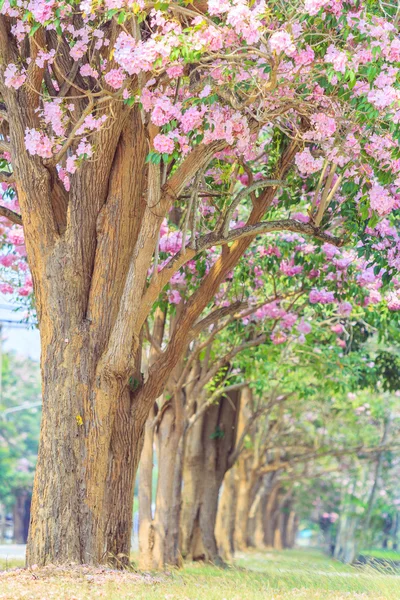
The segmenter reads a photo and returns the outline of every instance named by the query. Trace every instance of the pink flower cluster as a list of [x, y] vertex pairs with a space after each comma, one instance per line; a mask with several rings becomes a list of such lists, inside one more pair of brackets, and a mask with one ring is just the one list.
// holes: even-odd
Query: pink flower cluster
[[306, 175], [310, 175], [322, 169], [323, 163], [323, 158], [314, 158], [310, 151], [308, 147], [301, 152], [297, 153], [295, 159], [295, 163], [301, 174]]
[[338, 50], [332, 43], [328, 48], [326, 53], [324, 59], [326, 63], [332, 63], [334, 70], [340, 73], [345, 73], [347, 64], [348, 62], [347, 57], [345, 52]]
[[25, 70], [19, 71], [17, 65], [10, 63], [6, 68], [4, 72], [4, 79], [6, 87], [11, 87], [15, 89], [19, 89], [24, 83], [26, 79], [26, 74]]
[[370, 204], [371, 209], [376, 211], [379, 216], [384, 216], [388, 214], [392, 211], [395, 206], [396, 202], [395, 198], [391, 195], [387, 189], [382, 186], [378, 184], [374, 184], [370, 190], [369, 194]]
[[305, 0], [305, 3], [304, 8], [306, 12], [312, 16], [313, 16], [317, 15], [321, 8], [324, 8], [328, 6], [331, 2], [331, 0]]
[[173, 153], [175, 145], [173, 139], [172, 139], [166, 135], [161, 134], [157, 134], [153, 141], [154, 149], [158, 152], [162, 154], [167, 154], [169, 155]]
[[37, 155], [43, 158], [51, 158], [53, 153], [52, 151], [53, 143], [51, 139], [45, 134], [37, 130], [32, 128], [33, 129], [26, 129], [25, 134], [25, 144], [26, 148], [31, 155]]
[[333, 292], [328, 291], [324, 290], [313, 289], [309, 294], [309, 302], [312, 304], [327, 304], [335, 302], [335, 297]]
[[269, 44], [272, 51], [278, 54], [284, 53], [288, 56], [293, 56], [296, 51], [296, 47], [293, 41], [292, 37], [288, 32], [284, 31], [279, 31], [273, 33], [269, 39]]

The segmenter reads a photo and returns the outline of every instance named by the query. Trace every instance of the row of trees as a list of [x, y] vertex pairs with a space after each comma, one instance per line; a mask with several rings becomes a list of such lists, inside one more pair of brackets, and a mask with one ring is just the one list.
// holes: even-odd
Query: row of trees
[[[215, 521], [219, 486], [234, 458], [241, 456], [246, 435], [236, 440], [239, 392], [247, 382], [246, 376], [233, 377], [229, 366], [237, 357], [236, 349], [265, 348], [267, 365], [279, 345], [310, 334], [308, 321], [326, 309], [340, 348], [347, 346], [347, 331], [341, 322], [356, 308], [381, 303], [384, 316], [400, 308], [397, 278], [399, 237], [395, 226], [398, 203], [398, 45], [396, 8], [382, 3], [309, 0], [288, 3], [239, 0], [146, 2], [32, 1], [27, 6], [11, 1], [0, 4], [0, 41], [3, 205], [4, 239], [10, 252], [1, 261], [9, 275], [1, 290], [29, 298], [33, 288], [42, 344], [43, 421], [33, 496], [27, 564], [70, 561], [92, 563], [129, 553], [134, 478], [145, 439], [146, 422], [159, 397], [164, 398], [147, 428], [148, 439], [157, 431], [166, 473], [178, 472], [167, 479], [162, 497], [171, 511], [180, 469], [194, 479], [206, 468], [211, 483], [200, 491], [193, 480], [193, 493], [205, 499], [187, 522], [187, 552], [192, 552], [197, 524]], [[176, 555], [176, 519], [160, 509], [154, 517], [147, 511], [141, 536], [157, 564]], [[281, 403], [270, 389], [249, 402], [250, 422], [271, 418], [264, 405], [276, 412]], [[204, 552], [216, 556], [215, 538], [204, 526]], [[221, 326], [233, 349], [227, 351], [217, 333]], [[220, 411], [230, 414], [231, 424], [223, 433]], [[169, 526], [171, 549], [163, 548]], [[25, 247], [31, 275], [25, 269]]]
[[[188, 349], [186, 360], [179, 372], [172, 374], [170, 386], [160, 399], [148, 421], [139, 472], [140, 564], [145, 568], [161, 568], [166, 564], [179, 564], [182, 558], [205, 559], [218, 563], [248, 546], [291, 547], [300, 519], [317, 522], [327, 534], [326, 541], [338, 558], [352, 563], [361, 547], [375, 542], [384, 518], [381, 499], [385, 497], [391, 512], [397, 514], [398, 487], [393, 476], [398, 465], [398, 451], [395, 441], [400, 423], [396, 406], [400, 371], [396, 352], [382, 352], [371, 324], [377, 315], [363, 310], [346, 319], [324, 309], [321, 314], [307, 306], [300, 328], [308, 332], [303, 341], [297, 335], [279, 345], [268, 343], [260, 331], [276, 327], [278, 320], [251, 321], [238, 326], [237, 319], [225, 316], [228, 323], [224, 328], [219, 321]], [[162, 342], [154, 336], [160, 332], [160, 315], [158, 311], [149, 348], [149, 359]], [[154, 514], [152, 508], [154, 443], [156, 448], [158, 471]], [[349, 334], [345, 349], [336, 343], [338, 325]]]

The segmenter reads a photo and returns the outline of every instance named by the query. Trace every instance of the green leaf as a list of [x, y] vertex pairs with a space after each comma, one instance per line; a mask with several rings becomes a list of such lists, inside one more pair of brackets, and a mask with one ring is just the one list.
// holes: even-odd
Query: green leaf
[[38, 31], [41, 26], [41, 24], [39, 23], [35, 23], [31, 29], [29, 33], [29, 37], [31, 37]]

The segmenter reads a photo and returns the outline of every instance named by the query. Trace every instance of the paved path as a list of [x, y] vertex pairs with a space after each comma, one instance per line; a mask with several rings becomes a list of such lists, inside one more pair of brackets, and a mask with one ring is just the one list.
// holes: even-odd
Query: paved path
[[4, 544], [0, 546], [0, 559], [24, 559], [25, 557], [26, 545], [20, 544]]

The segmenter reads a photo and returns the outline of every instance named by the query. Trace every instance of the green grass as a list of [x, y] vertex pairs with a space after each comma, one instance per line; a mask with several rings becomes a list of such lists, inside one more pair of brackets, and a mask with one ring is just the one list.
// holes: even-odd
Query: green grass
[[10, 571], [0, 576], [0, 600], [54, 600], [90, 600], [100, 598], [111, 600], [335, 600], [400, 600], [400, 577], [393, 572], [380, 572], [370, 567], [354, 568], [332, 561], [316, 551], [296, 550], [281, 552], [250, 552], [238, 555], [234, 568], [221, 569], [198, 563], [189, 563], [182, 569], [163, 574], [124, 573], [118, 574], [106, 570], [77, 568], [68, 570], [51, 566], [33, 571]]
[[391, 550], [377, 549], [370, 550], [366, 550], [359, 553], [364, 556], [396, 562], [400, 562], [400, 552], [395, 551]]

